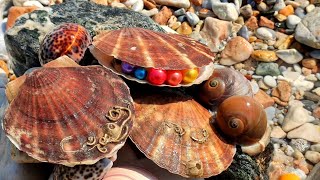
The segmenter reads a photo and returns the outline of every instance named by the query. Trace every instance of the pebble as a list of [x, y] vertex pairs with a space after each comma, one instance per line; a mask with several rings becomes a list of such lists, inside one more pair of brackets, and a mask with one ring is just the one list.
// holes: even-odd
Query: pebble
[[315, 151], [307, 151], [305, 154], [305, 158], [314, 164], [316, 164], [320, 162], [320, 153]]
[[320, 87], [318, 87], [312, 90], [312, 92], [313, 92], [319, 96], [320, 96]]
[[255, 35], [256, 33], [256, 35], [259, 39], [268, 40], [275, 40], [276, 38], [276, 36], [275, 31], [269, 28], [263, 27], [261, 27], [257, 29]]
[[211, 0], [203, 0], [201, 7], [204, 8], [208, 9], [212, 9], [212, 5]]
[[250, 82], [252, 89], [253, 94], [254, 94], [258, 93], [259, 89], [259, 86], [255, 80], [251, 80]]
[[190, 35], [192, 33], [192, 29], [187, 22], [183, 22], [179, 28], [178, 27], [177, 31], [179, 34]]
[[186, 15], [187, 19], [191, 26], [195, 26], [200, 20], [198, 16], [194, 13], [190, 12], [186, 12]]
[[318, 152], [320, 152], [320, 144], [313, 144], [312, 146], [311, 144], [310, 150]]
[[256, 50], [252, 52], [251, 57], [254, 59], [258, 61], [267, 62], [272, 62], [277, 60], [278, 58], [275, 52], [274, 51], [262, 50]]
[[270, 137], [274, 138], [278, 138], [281, 139], [286, 137], [286, 133], [284, 132], [280, 126], [274, 126], [272, 129]]
[[178, 0], [180, 1], [174, 0], [154, 0], [154, 1], [156, 4], [170, 6], [178, 8], [189, 8], [190, 6], [190, 1], [188, 0]]
[[268, 75], [266, 75], [263, 80], [265, 84], [271, 87], [276, 87], [277, 86], [277, 82], [276, 81], [272, 76]]
[[259, 26], [264, 27], [271, 28], [269, 29], [274, 29], [275, 27], [274, 22], [263, 16], [261, 16], [259, 22]]
[[287, 27], [291, 29], [294, 29], [297, 25], [298, 24], [300, 23], [301, 19], [301, 18], [295, 15], [289, 15], [287, 18], [286, 23]]
[[287, 138], [291, 139], [295, 138], [299, 138], [304, 139], [311, 142], [315, 143], [319, 143], [320, 141], [320, 126], [309, 123], [307, 123], [291, 131], [287, 134]]
[[305, 13], [304, 9], [300, 7], [298, 7], [297, 9], [296, 7], [294, 14], [298, 16], [298, 17], [302, 19], [303, 18], [304, 18], [306, 14]]
[[285, 149], [285, 151], [284, 151], [287, 156], [293, 156], [294, 150], [290, 145], [287, 145]]
[[316, 59], [320, 59], [320, 50], [314, 50], [310, 52], [310, 56]]
[[310, 115], [311, 113], [304, 108], [303, 107], [301, 103], [297, 104], [296, 103], [294, 104], [289, 106], [288, 112], [287, 113], [284, 119], [284, 121], [282, 125], [282, 129], [286, 132], [291, 131], [291, 130], [300, 126], [304, 124], [313, 120]]
[[295, 39], [299, 42], [311, 47], [318, 49], [320, 49], [320, 33], [316, 30], [320, 28], [320, 24], [318, 23], [312, 23], [318, 21], [320, 18], [320, 7], [316, 7], [315, 9], [306, 15], [303, 19], [297, 26], [295, 30]]
[[154, 9], [147, 10], [143, 9], [143, 10], [139, 12], [145, 15], [150, 17], [155, 15], [160, 12], [159, 11], [157, 8], [152, 8]]
[[243, 25], [239, 31], [238, 31], [237, 35], [242, 37], [247, 40], [249, 40], [249, 31], [246, 25]]
[[305, 92], [304, 94], [304, 98], [308, 100], [316, 102], [320, 102], [320, 96], [317, 95], [313, 93], [309, 92]]
[[306, 109], [311, 112], [314, 108], [315, 104], [313, 101], [307, 100], [301, 100], [301, 101], [304, 105], [305, 109]]
[[3, 69], [0, 68], [0, 88], [5, 88], [7, 83], [8, 83], [8, 79], [6, 73]]
[[133, 3], [132, 10], [138, 12], [139, 12], [143, 10], [144, 4], [143, 0], [138, 0], [134, 5]]
[[309, 13], [315, 9], [315, 5], [313, 4], [311, 4], [306, 7], [306, 12]]
[[35, 1], [32, 0], [24, 2], [22, 6], [27, 7], [35, 6], [39, 8], [43, 8], [44, 7], [39, 1]]
[[186, 11], [184, 8], [181, 8], [175, 11], [174, 12], [173, 14], [176, 16], [178, 16], [185, 15]]
[[9, 69], [6, 62], [4, 60], [0, 60], [0, 69], [5, 72], [5, 73], [8, 78], [9, 74]]
[[153, 16], [153, 20], [159, 24], [162, 25], [166, 25], [168, 21], [172, 15], [172, 11], [168, 8], [165, 6], [163, 6], [161, 10], [157, 14]]
[[293, 139], [290, 141], [290, 145], [295, 149], [302, 153], [304, 153], [310, 148], [310, 144], [307, 140], [301, 139]]
[[[239, 15], [238, 11], [235, 4], [231, 3], [221, 3], [220, 0], [211, 0], [212, 7], [212, 11], [217, 15], [219, 19], [229, 21], [233, 21], [237, 20], [237, 19]], [[239, 0], [234, 0], [237, 1]]]
[[291, 95], [291, 93], [292, 89], [290, 84], [286, 81], [278, 81], [277, 87], [272, 90], [272, 96], [277, 97], [282, 101], [287, 102], [288, 102]]
[[268, 50], [268, 45], [262, 42], [256, 42], [251, 45], [253, 45], [253, 49], [256, 50]]
[[316, 107], [313, 111], [313, 114], [312, 114], [314, 117], [319, 119], [320, 117], [320, 106]]
[[252, 6], [249, 4], [245, 5], [240, 8], [240, 13], [244, 18], [248, 18], [252, 16], [253, 14]]
[[254, 99], [261, 103], [262, 104], [264, 108], [270, 107], [270, 106], [274, 105], [275, 101], [267, 94], [262, 90], [260, 90], [254, 95]]
[[182, 15], [178, 17], [177, 20], [182, 23], [186, 21], [187, 21], [187, 19], [185, 15]]
[[280, 72], [278, 68], [278, 64], [274, 63], [259, 63], [257, 67], [255, 72], [256, 72], [257, 75], [264, 75], [262, 76], [268, 75], [275, 76], [280, 75]]
[[278, 13], [284, 15], [284, 16], [288, 16], [294, 14], [294, 9], [292, 5], [287, 5], [287, 6], [278, 11]]
[[293, 67], [294, 71], [299, 72], [297, 73], [302, 73], [302, 69], [300, 65], [298, 64], [293, 64]]
[[303, 59], [302, 62], [302, 66], [307, 68], [312, 69], [317, 66], [317, 60], [314, 58], [306, 58], [308, 59]]
[[232, 65], [243, 61], [248, 59], [253, 51], [253, 49], [250, 43], [245, 39], [239, 36], [236, 37], [231, 39], [228, 43], [225, 48], [221, 53], [221, 57], [220, 64], [225, 65]]
[[248, 29], [253, 31], [257, 29], [259, 26], [258, 25], [258, 21], [256, 17], [255, 16], [251, 16], [245, 23], [245, 24], [248, 28]]
[[309, 174], [308, 173], [308, 177], [307, 180], [317, 180], [320, 176], [320, 163], [317, 163], [313, 168]]
[[295, 49], [286, 49], [284, 50], [280, 50], [276, 51], [276, 55], [284, 61], [289, 64], [294, 64], [299, 62], [303, 59], [303, 55]]
[[[287, 18], [287, 16], [281, 14], [277, 14], [276, 16], [275, 14], [275, 18], [280, 22], [284, 22]], [[285, 27], [285, 24], [283, 23], [275, 23], [275, 27], [276, 26], [280, 28], [281, 27]]]
[[309, 81], [305, 80], [305, 77], [303, 76], [299, 76], [297, 80], [294, 81], [292, 85], [296, 88], [303, 91], [309, 91], [313, 89], [314, 85], [314, 83]]
[[266, 3], [262, 2], [258, 4], [257, 9], [261, 12], [265, 12], [269, 10], [269, 8]]
[[222, 50], [224, 46], [223, 46], [222, 42], [230, 36], [232, 32], [232, 27], [233, 27], [231, 22], [219, 20], [220, 19], [209, 17], [207, 17], [204, 22], [204, 26], [200, 32], [201, 35], [203, 39], [205, 39], [207, 42], [208, 47], [214, 52], [217, 52]]
[[286, 5], [284, 1], [285, 0], [276, 0], [276, 2], [273, 8], [273, 10], [278, 11], [281, 9], [283, 9]]

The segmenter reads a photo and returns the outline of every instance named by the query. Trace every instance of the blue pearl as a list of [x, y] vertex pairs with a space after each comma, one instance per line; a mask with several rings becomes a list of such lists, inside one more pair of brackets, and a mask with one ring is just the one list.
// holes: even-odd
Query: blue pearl
[[127, 73], [125, 74], [129, 74], [133, 72], [135, 66], [131, 64], [124, 62], [122, 62], [121, 65], [122, 72]]
[[147, 73], [146, 69], [142, 68], [137, 68], [134, 72], [134, 76], [138, 79], [143, 80], [141, 79], [145, 79], [145, 78], [147, 74]]

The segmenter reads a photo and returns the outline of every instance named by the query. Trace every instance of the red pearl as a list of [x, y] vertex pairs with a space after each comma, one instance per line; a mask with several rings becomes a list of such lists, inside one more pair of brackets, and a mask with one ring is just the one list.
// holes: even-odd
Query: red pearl
[[148, 74], [147, 79], [149, 82], [150, 83], [154, 85], [159, 85], [163, 84], [166, 80], [167, 77], [166, 72], [167, 71], [159, 69], [151, 68], [150, 67]]
[[166, 79], [167, 84], [174, 86], [176, 86], [181, 83], [183, 77], [181, 71], [173, 70], [169, 70], [171, 71], [167, 71], [167, 81]]

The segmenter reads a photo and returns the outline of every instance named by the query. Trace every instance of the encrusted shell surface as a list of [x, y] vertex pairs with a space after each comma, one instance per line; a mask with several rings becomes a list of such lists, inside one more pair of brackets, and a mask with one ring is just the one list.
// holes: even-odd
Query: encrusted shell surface
[[78, 24], [72, 23], [65, 23], [56, 27], [50, 32], [44, 38], [41, 43], [39, 53], [39, 62], [43, 65], [61, 56], [66, 55], [78, 63], [83, 57], [87, 48], [91, 44], [92, 40], [90, 35], [86, 29], [82, 26]]
[[136, 116], [130, 136], [131, 139], [136, 145], [147, 157], [155, 162], [159, 166], [166, 169], [172, 173], [187, 177], [208, 177], [216, 175], [225, 170], [231, 163], [236, 150], [234, 145], [226, 143], [217, 133], [216, 129], [210, 126], [210, 120], [211, 116], [209, 112], [194, 100], [190, 97], [179, 92], [172, 92], [166, 91], [151, 92], [133, 95], [135, 108], [136, 112]]
[[229, 97], [237, 95], [249, 96], [252, 97], [253, 95], [252, 88], [249, 81], [239, 72], [230, 68], [215, 68], [214, 72], [212, 74], [209, 79], [202, 84], [198, 92], [198, 96], [202, 102], [209, 106], [216, 107], [226, 99]]
[[105, 55], [110, 56], [137, 66], [148, 68], [160, 68], [166, 70], [179, 70], [196, 68], [205, 66], [214, 61], [214, 55], [207, 46], [185, 36], [174, 34], [168, 34], [149, 30], [141, 28], [122, 28], [124, 29], [104, 32], [95, 37], [94, 36], [92, 51], [93, 55], [99, 60], [99, 56], [95, 56], [96, 49]]
[[26, 76], [25, 82], [21, 85], [18, 93], [11, 103], [5, 115], [3, 123], [3, 127], [12, 143], [19, 149], [25, 152], [30, 156], [40, 161], [45, 162], [56, 163], [71, 166], [78, 164], [92, 164], [105, 157], [111, 157], [123, 146], [131, 128], [134, 111], [133, 104], [128, 88], [122, 80], [110, 71], [100, 67], [95, 66], [93, 67], [72, 67], [50, 68], [42, 68], [34, 71]]

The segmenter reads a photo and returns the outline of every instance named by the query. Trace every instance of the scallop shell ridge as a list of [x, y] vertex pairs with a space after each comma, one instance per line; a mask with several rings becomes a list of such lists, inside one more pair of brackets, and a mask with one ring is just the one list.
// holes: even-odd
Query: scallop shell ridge
[[[21, 86], [17, 96], [12, 102], [5, 115], [3, 125], [5, 131], [17, 148], [25, 152], [30, 156], [40, 161], [45, 162], [56, 163], [71, 166], [78, 164], [92, 164], [105, 157], [111, 157], [124, 144], [132, 125], [132, 120], [134, 111], [132, 100], [128, 88], [121, 79], [109, 71], [101, 67], [65, 67], [63, 68], [42, 68], [33, 72], [27, 76], [25, 83]], [[110, 128], [111, 126], [118, 130], [113, 132]]]
[[134, 95], [135, 106], [136, 112], [136, 116], [132, 130], [130, 134], [130, 138], [136, 145], [147, 157], [155, 162], [159, 166], [166, 169], [172, 173], [187, 177], [208, 177], [216, 175], [225, 170], [232, 162], [235, 151], [234, 145], [229, 144], [219, 137], [214, 127], [211, 127], [209, 122], [211, 117], [210, 113], [195, 101], [189, 97], [180, 93], [164, 92], [160, 94], [151, 94], [139, 96]]
[[100, 34], [94, 38], [92, 50], [91, 51], [96, 58], [100, 61], [100, 56], [96, 56], [94, 52], [98, 50], [103, 54], [111, 56], [134, 65], [149, 68], [159, 68], [173, 70], [179, 70], [188, 69], [205, 66], [214, 61], [214, 53], [212, 53], [208, 47], [192, 39], [185, 36], [173, 34], [169, 34], [157, 32], [140, 28], [124, 28], [119, 30], [105, 32]]

